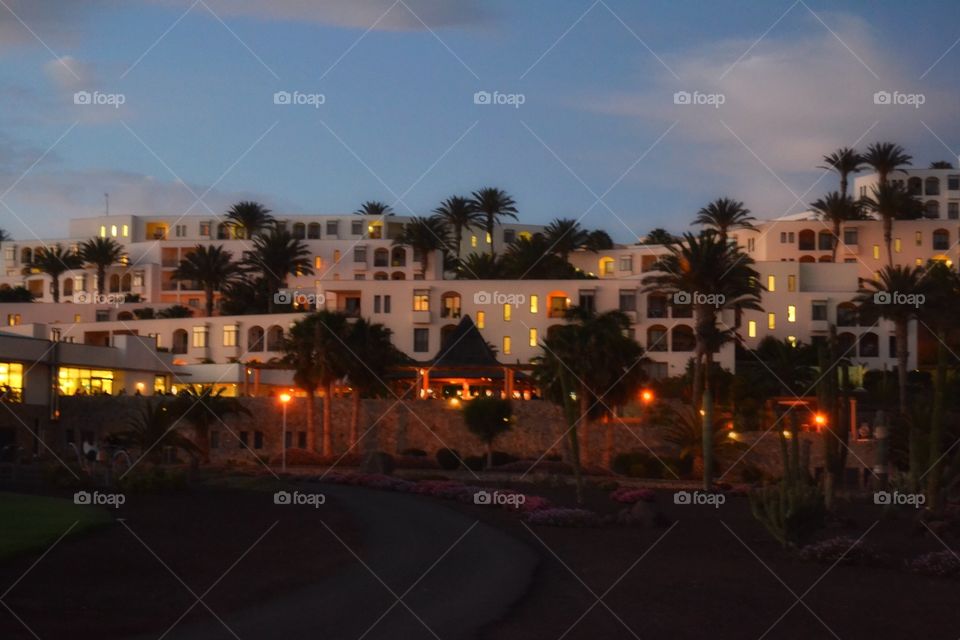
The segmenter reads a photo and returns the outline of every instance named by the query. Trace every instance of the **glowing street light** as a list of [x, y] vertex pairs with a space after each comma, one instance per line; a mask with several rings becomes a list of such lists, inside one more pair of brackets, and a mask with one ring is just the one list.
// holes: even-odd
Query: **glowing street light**
[[282, 438], [281, 442], [282, 460], [282, 472], [286, 473], [286, 439], [287, 417], [287, 408], [292, 396], [288, 393], [285, 392], [280, 394], [279, 399], [282, 406]]
[[644, 389], [641, 393], [641, 400], [643, 404], [649, 406], [654, 400], [654, 395], [653, 391], [648, 389]]
[[826, 425], [827, 421], [826, 416], [822, 413], [816, 413], [814, 417], [814, 421], [818, 429], [818, 430]]

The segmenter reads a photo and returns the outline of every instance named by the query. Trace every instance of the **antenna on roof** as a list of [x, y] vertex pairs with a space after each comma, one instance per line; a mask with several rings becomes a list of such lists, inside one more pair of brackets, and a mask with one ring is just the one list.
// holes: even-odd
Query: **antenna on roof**
[[110, 215], [109, 206], [109, 193], [104, 193], [105, 201], [105, 215], [108, 216]]

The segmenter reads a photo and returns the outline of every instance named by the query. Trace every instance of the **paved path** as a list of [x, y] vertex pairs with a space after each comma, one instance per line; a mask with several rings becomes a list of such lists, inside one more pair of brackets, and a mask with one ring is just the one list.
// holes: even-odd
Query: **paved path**
[[[362, 533], [364, 547], [361, 556], [337, 575], [253, 607], [220, 616], [236, 636], [200, 607], [196, 621], [179, 623], [163, 640], [271, 639], [380, 640], [434, 639], [453, 640], [474, 638], [482, 627], [502, 617], [530, 586], [538, 558], [534, 550], [511, 537], [428, 498], [342, 486], [301, 484], [301, 490], [322, 492], [354, 517]], [[314, 543], [340, 545], [326, 530], [318, 532]], [[161, 631], [136, 638], [158, 640]], [[384, 583], [406, 604], [399, 604]]]

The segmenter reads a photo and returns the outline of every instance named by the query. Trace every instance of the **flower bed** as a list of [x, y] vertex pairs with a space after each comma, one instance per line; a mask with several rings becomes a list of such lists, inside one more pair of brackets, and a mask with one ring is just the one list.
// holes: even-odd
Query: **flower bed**
[[907, 562], [907, 568], [912, 572], [930, 576], [943, 577], [955, 577], [960, 576], [960, 561], [954, 553], [948, 550], [927, 553]]
[[526, 514], [524, 519], [528, 524], [571, 527], [588, 527], [600, 525], [600, 519], [594, 512], [579, 508], [566, 508], [556, 507], [543, 509]]
[[655, 494], [651, 489], [641, 488], [621, 487], [610, 493], [610, 497], [613, 501], [624, 504], [633, 504], [640, 501], [647, 502], [654, 502], [655, 498]]
[[882, 559], [879, 553], [863, 542], [848, 536], [839, 536], [804, 546], [799, 552], [800, 557], [804, 560], [831, 564], [839, 562], [844, 564], [873, 565], [880, 564]]

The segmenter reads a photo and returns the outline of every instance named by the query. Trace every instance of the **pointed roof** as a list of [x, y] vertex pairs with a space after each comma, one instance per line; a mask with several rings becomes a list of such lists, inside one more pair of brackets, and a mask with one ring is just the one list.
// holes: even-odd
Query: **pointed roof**
[[447, 337], [432, 362], [433, 368], [482, 367], [503, 367], [469, 315], [464, 315], [457, 326]]

